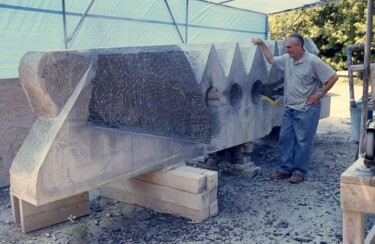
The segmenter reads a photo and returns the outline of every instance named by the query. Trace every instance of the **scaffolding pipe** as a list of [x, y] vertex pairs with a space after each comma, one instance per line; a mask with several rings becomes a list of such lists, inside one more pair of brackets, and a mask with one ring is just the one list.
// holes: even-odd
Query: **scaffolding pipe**
[[355, 100], [354, 87], [354, 83], [352, 66], [353, 62], [352, 57], [354, 51], [363, 49], [364, 48], [364, 44], [354, 44], [356, 45], [351, 45], [346, 48], [347, 61], [348, 73], [349, 86], [350, 102], [350, 108], [356, 108], [357, 106]]
[[64, 42], [65, 49], [68, 49], [67, 33], [66, 17], [65, 2], [65, 0], [62, 0], [62, 4], [63, 20], [63, 24], [64, 34], [64, 38], [63, 42]]
[[188, 43], [188, 31], [189, 15], [189, 0], [186, 0], [186, 17], [185, 24], [186, 22], [185, 29], [185, 43]]
[[368, 0], [367, 3], [367, 11], [366, 40], [365, 44], [364, 65], [363, 90], [362, 102], [361, 121], [360, 136], [359, 143], [359, 147], [361, 150], [363, 142], [365, 134], [366, 123], [367, 121], [368, 99], [368, 87], [370, 72], [370, 60], [371, 52], [372, 30], [373, 7], [373, 0]]
[[172, 19], [173, 23], [174, 24], [179, 35], [182, 42], [182, 43], [186, 43], [185, 42], [179, 29], [174, 17], [169, 5], [167, 0], [164, 0], [164, 1], [166, 5], [170, 15]]
[[71, 42], [74, 37], [74, 36], [76, 33], [81, 24], [88, 13], [88, 12], [92, 6], [95, 0], [91, 0], [91, 1], [86, 8], [85, 12], [83, 14], [78, 22], [69, 38], [66, 39], [66, 43]]
[[223, 1], [216, 4], [220, 5], [231, 2], [236, 1], [234, 0], [227, 0]]
[[275, 41], [277, 41], [287, 32], [300, 17], [306, 12], [307, 8], [305, 8], [293, 21], [286, 29], [275, 38]]

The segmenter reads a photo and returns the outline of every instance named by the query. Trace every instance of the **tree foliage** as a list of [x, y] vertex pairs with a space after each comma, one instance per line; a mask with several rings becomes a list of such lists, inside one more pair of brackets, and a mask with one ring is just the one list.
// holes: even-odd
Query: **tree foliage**
[[[315, 6], [307, 9], [300, 9], [273, 15], [269, 17], [269, 22], [271, 37], [272, 40], [281, 39], [292, 33], [298, 33], [305, 37], [313, 40], [320, 50], [319, 56], [336, 70], [342, 70], [347, 68], [346, 57], [346, 46], [365, 42], [366, 30], [367, 0], [342, 0], [338, 3], [332, 2]], [[353, 59], [354, 63], [363, 63], [363, 56], [364, 50], [353, 53]], [[283, 33], [296, 18], [298, 18], [288, 31]]]

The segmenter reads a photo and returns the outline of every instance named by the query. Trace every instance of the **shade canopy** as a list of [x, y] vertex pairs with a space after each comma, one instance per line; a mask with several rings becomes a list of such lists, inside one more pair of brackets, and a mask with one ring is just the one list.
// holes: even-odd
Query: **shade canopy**
[[21, 58], [27, 51], [100, 48], [134, 46], [179, 44], [186, 43], [245, 42], [254, 37], [268, 38], [268, 14], [316, 4], [320, 1], [312, 0], [214, 0], [207, 1], [200, 0], [78, 0], [1, 0], [0, 7], [0, 78], [7, 78], [18, 77], [18, 65]]

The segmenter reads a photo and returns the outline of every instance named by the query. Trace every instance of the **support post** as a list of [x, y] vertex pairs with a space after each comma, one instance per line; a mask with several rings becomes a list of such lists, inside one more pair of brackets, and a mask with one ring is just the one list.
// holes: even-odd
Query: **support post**
[[361, 120], [360, 136], [359, 143], [359, 148], [362, 148], [363, 141], [365, 136], [365, 129], [367, 120], [368, 102], [368, 83], [370, 71], [370, 62], [371, 50], [372, 32], [372, 28], [373, 6], [373, 0], [368, 0], [367, 3], [367, 17], [366, 36], [365, 51], [364, 60], [364, 71], [363, 86]]
[[189, 14], [189, 0], [186, 0], [186, 13], [185, 28], [185, 43], [188, 43], [188, 30]]
[[66, 15], [65, 4], [65, 0], [62, 0], [62, 4], [63, 20], [63, 24], [64, 34], [64, 38], [63, 42], [64, 42], [65, 49], [68, 49], [67, 31], [66, 20]]

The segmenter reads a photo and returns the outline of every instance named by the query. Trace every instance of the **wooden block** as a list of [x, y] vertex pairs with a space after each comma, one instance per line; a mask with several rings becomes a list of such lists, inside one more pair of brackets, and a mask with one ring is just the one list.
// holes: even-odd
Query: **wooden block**
[[168, 171], [159, 170], [136, 177], [136, 179], [151, 183], [168, 187], [188, 192], [194, 193], [198, 193], [204, 191], [206, 187], [206, 176], [201, 174], [181, 170], [178, 168]]
[[191, 209], [200, 210], [209, 207], [209, 192], [207, 191], [200, 193], [192, 193], [154, 184], [135, 179], [129, 179], [131, 180], [126, 180], [115, 182], [109, 185], [121, 191], [122, 190], [128, 192], [136, 193], [144, 195], [155, 199], [159, 199], [163, 201], [186, 207]]
[[11, 204], [12, 210], [13, 220], [14, 218], [15, 223], [19, 223], [20, 221], [20, 206], [19, 202], [20, 202], [18, 198], [12, 194], [10, 193]]
[[215, 202], [211, 203], [210, 206], [210, 217], [216, 216], [218, 213], [219, 212], [218, 203], [216, 200]]
[[373, 225], [370, 231], [366, 237], [364, 243], [365, 244], [374, 244], [375, 242], [375, 225]]
[[366, 186], [341, 183], [340, 186], [340, 198], [341, 208], [345, 210], [356, 211], [367, 213], [375, 213], [375, 188], [373, 187]]
[[209, 202], [210, 204], [216, 201], [217, 201], [217, 188], [214, 189], [209, 191]]
[[53, 202], [52, 203], [40, 206], [35, 206], [25, 201], [20, 200], [20, 215], [22, 231], [26, 233], [35, 230], [66, 221], [70, 215], [78, 217], [84, 216], [89, 214], [89, 197], [88, 192], [80, 194], [71, 197]]
[[352, 211], [348, 210], [344, 210], [343, 213], [343, 244], [359, 244], [364, 242], [364, 218], [362, 213], [360, 212]]
[[363, 158], [360, 158], [356, 161], [343, 173], [342, 174], [340, 178], [340, 182], [361, 185], [370, 186], [371, 184], [371, 178], [375, 175], [370, 170], [366, 168], [363, 162]]
[[206, 175], [206, 186], [209, 191], [213, 189], [218, 187], [218, 173], [215, 171], [198, 168], [187, 166], [181, 166], [179, 169], [190, 172], [198, 173], [199, 174]]
[[155, 210], [157, 212], [166, 213], [184, 217], [192, 220], [198, 222], [200, 222], [208, 218], [210, 214], [209, 205], [205, 206], [199, 210], [193, 209], [166, 201], [156, 198], [151, 197], [150, 195], [146, 195], [141, 193], [131, 192], [120, 189], [108, 185], [100, 188], [100, 191], [103, 196], [120, 201], [138, 205]]

